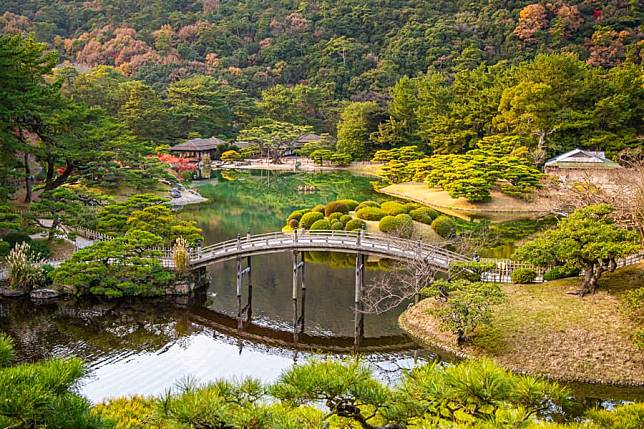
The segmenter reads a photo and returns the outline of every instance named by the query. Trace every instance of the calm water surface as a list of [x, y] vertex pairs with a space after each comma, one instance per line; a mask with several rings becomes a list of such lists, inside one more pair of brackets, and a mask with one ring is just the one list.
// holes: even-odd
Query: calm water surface
[[[87, 361], [91, 372], [81, 385], [81, 392], [94, 402], [121, 395], [162, 393], [182, 379], [193, 377], [203, 382], [220, 378], [237, 379], [250, 376], [269, 382], [294, 363], [312, 356], [353, 354], [356, 350], [374, 365], [381, 378], [395, 378], [401, 369], [436, 356], [420, 350], [398, 329], [397, 318], [405, 306], [381, 315], [364, 315], [362, 332], [356, 345], [354, 312], [352, 307], [354, 274], [351, 255], [316, 253], [306, 255], [306, 294], [303, 307], [301, 297], [296, 316], [303, 316], [304, 330], [294, 339], [293, 330], [294, 309], [291, 298], [292, 262], [290, 253], [253, 257], [252, 319], [240, 328], [236, 319], [238, 307], [235, 291], [236, 268], [234, 262], [209, 266], [210, 286], [189, 298], [102, 300], [95, 299], [63, 300], [51, 304], [35, 305], [27, 299], [0, 300], [0, 329], [14, 336], [19, 360], [30, 361], [52, 356], [79, 356]], [[181, 209], [181, 216], [196, 221], [204, 231], [206, 244], [233, 238], [247, 232], [254, 234], [279, 230], [292, 210], [340, 198], [381, 199], [372, 189], [369, 179], [344, 173], [305, 174], [229, 171], [196, 185], [209, 202]], [[591, 386], [573, 386], [581, 397], [607, 399], [642, 398], [642, 389], [619, 389]], [[301, 185], [315, 186], [316, 192], [302, 194], [296, 190]], [[376, 273], [376, 269], [367, 269], [367, 283]], [[242, 300], [245, 306], [250, 300], [246, 288]], [[596, 405], [596, 399], [587, 399], [587, 405]]]

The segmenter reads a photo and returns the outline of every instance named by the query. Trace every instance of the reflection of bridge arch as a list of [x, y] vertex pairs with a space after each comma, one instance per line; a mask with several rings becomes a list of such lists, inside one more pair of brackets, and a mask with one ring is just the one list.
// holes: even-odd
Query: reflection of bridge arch
[[239, 324], [238, 318], [219, 313], [202, 307], [190, 309], [188, 316], [190, 320], [202, 326], [207, 327], [233, 338], [237, 338], [272, 347], [309, 352], [318, 352], [336, 354], [349, 354], [354, 352], [369, 353], [391, 353], [418, 349], [420, 347], [404, 334], [379, 337], [365, 337], [357, 338], [345, 336], [318, 336], [302, 333], [296, 335], [292, 332], [272, 329], [272, 328], [250, 323]]
[[214, 244], [196, 249], [191, 253], [191, 266], [195, 269], [214, 263], [257, 255], [290, 251], [329, 251], [370, 255], [397, 260], [420, 259], [443, 271], [447, 271], [451, 261], [469, 261], [467, 257], [440, 247], [417, 241], [383, 235], [360, 232], [332, 231], [316, 231], [303, 234], [278, 232], [247, 236]]

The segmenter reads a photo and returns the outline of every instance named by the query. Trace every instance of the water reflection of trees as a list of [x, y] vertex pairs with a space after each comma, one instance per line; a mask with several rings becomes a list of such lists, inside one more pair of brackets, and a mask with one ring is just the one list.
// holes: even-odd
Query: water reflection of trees
[[[355, 176], [345, 172], [325, 173], [300, 173], [257, 171], [225, 171], [226, 178], [220, 176], [224, 173], [219, 172], [215, 183], [199, 185], [199, 192], [211, 201], [206, 203], [184, 209], [183, 216], [197, 221], [200, 227], [204, 228], [208, 242], [232, 238], [238, 233], [243, 234], [250, 230], [254, 233], [273, 231], [282, 227], [284, 220], [293, 209], [305, 207], [311, 207], [317, 204], [340, 198], [367, 199], [381, 198], [373, 191], [368, 178]], [[313, 186], [318, 190], [313, 193], [301, 193], [297, 191], [298, 186]]]
[[25, 360], [34, 360], [53, 355], [74, 355], [94, 359], [100, 356], [125, 351], [137, 352], [158, 350], [182, 339], [199, 329], [191, 324], [185, 310], [170, 299], [125, 300], [102, 301], [96, 300], [62, 300], [52, 304], [36, 305], [27, 299], [0, 301], [0, 330], [7, 332], [14, 338], [19, 356]]

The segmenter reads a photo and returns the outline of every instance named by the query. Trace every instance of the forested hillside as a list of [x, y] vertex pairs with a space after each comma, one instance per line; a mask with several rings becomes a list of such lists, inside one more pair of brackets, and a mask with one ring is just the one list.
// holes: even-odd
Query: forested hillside
[[[335, 149], [343, 159], [368, 159], [376, 150], [415, 145], [426, 154], [465, 153], [486, 136], [519, 138], [538, 164], [553, 154], [576, 147], [604, 150], [613, 158], [624, 149], [642, 145], [644, 35], [639, 1], [503, 1], [345, 0], [341, 1], [103, 0], [0, 0], [0, 29], [3, 33], [1, 51], [4, 75], [34, 78], [13, 87], [15, 99], [3, 93], [2, 109], [3, 154], [11, 165], [19, 148], [75, 143], [73, 168], [66, 163], [67, 152], [59, 150], [51, 155], [47, 181], [54, 183], [57, 170], [85, 175], [90, 161], [119, 159], [116, 165], [135, 165], [147, 172], [144, 155], [187, 138], [218, 136], [232, 142], [243, 139], [266, 145], [289, 141], [306, 132], [328, 133], [332, 138], [306, 150]], [[102, 143], [100, 154], [83, 161], [84, 140]], [[33, 101], [20, 95], [33, 90]], [[19, 164], [1, 167], [5, 171], [19, 168]], [[16, 115], [20, 102], [25, 112]]]
[[114, 65], [125, 74], [157, 87], [195, 73], [211, 75], [256, 96], [260, 90], [279, 84], [306, 83], [319, 86], [337, 98], [362, 97], [369, 91], [383, 92], [404, 75], [414, 76], [431, 68], [451, 72], [483, 63], [494, 64], [505, 59], [513, 63], [532, 58], [538, 53], [560, 51], [573, 52], [590, 65], [608, 67], [627, 61], [639, 61], [642, 38], [637, 0], [597, 1], [593, 0], [544, 2], [508, 0], [465, 1], [385, 0], [302, 1], [256, 0], [234, 1], [206, 0], [1, 0], [0, 28], [5, 32], [35, 32], [37, 39], [47, 42], [59, 52], [61, 59], [81, 66]]

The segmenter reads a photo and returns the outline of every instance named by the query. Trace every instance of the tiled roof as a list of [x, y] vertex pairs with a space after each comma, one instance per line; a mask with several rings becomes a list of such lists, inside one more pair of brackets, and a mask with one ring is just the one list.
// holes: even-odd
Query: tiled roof
[[172, 151], [207, 151], [216, 149], [218, 145], [227, 143], [222, 140], [215, 137], [212, 137], [207, 139], [200, 138], [196, 138], [174, 146], [169, 149]]
[[606, 158], [604, 152], [590, 151], [588, 150], [576, 149], [559, 155], [549, 160], [545, 163], [545, 167], [572, 168], [598, 168], [602, 169], [607, 168], [618, 168], [620, 165], [611, 160]]

